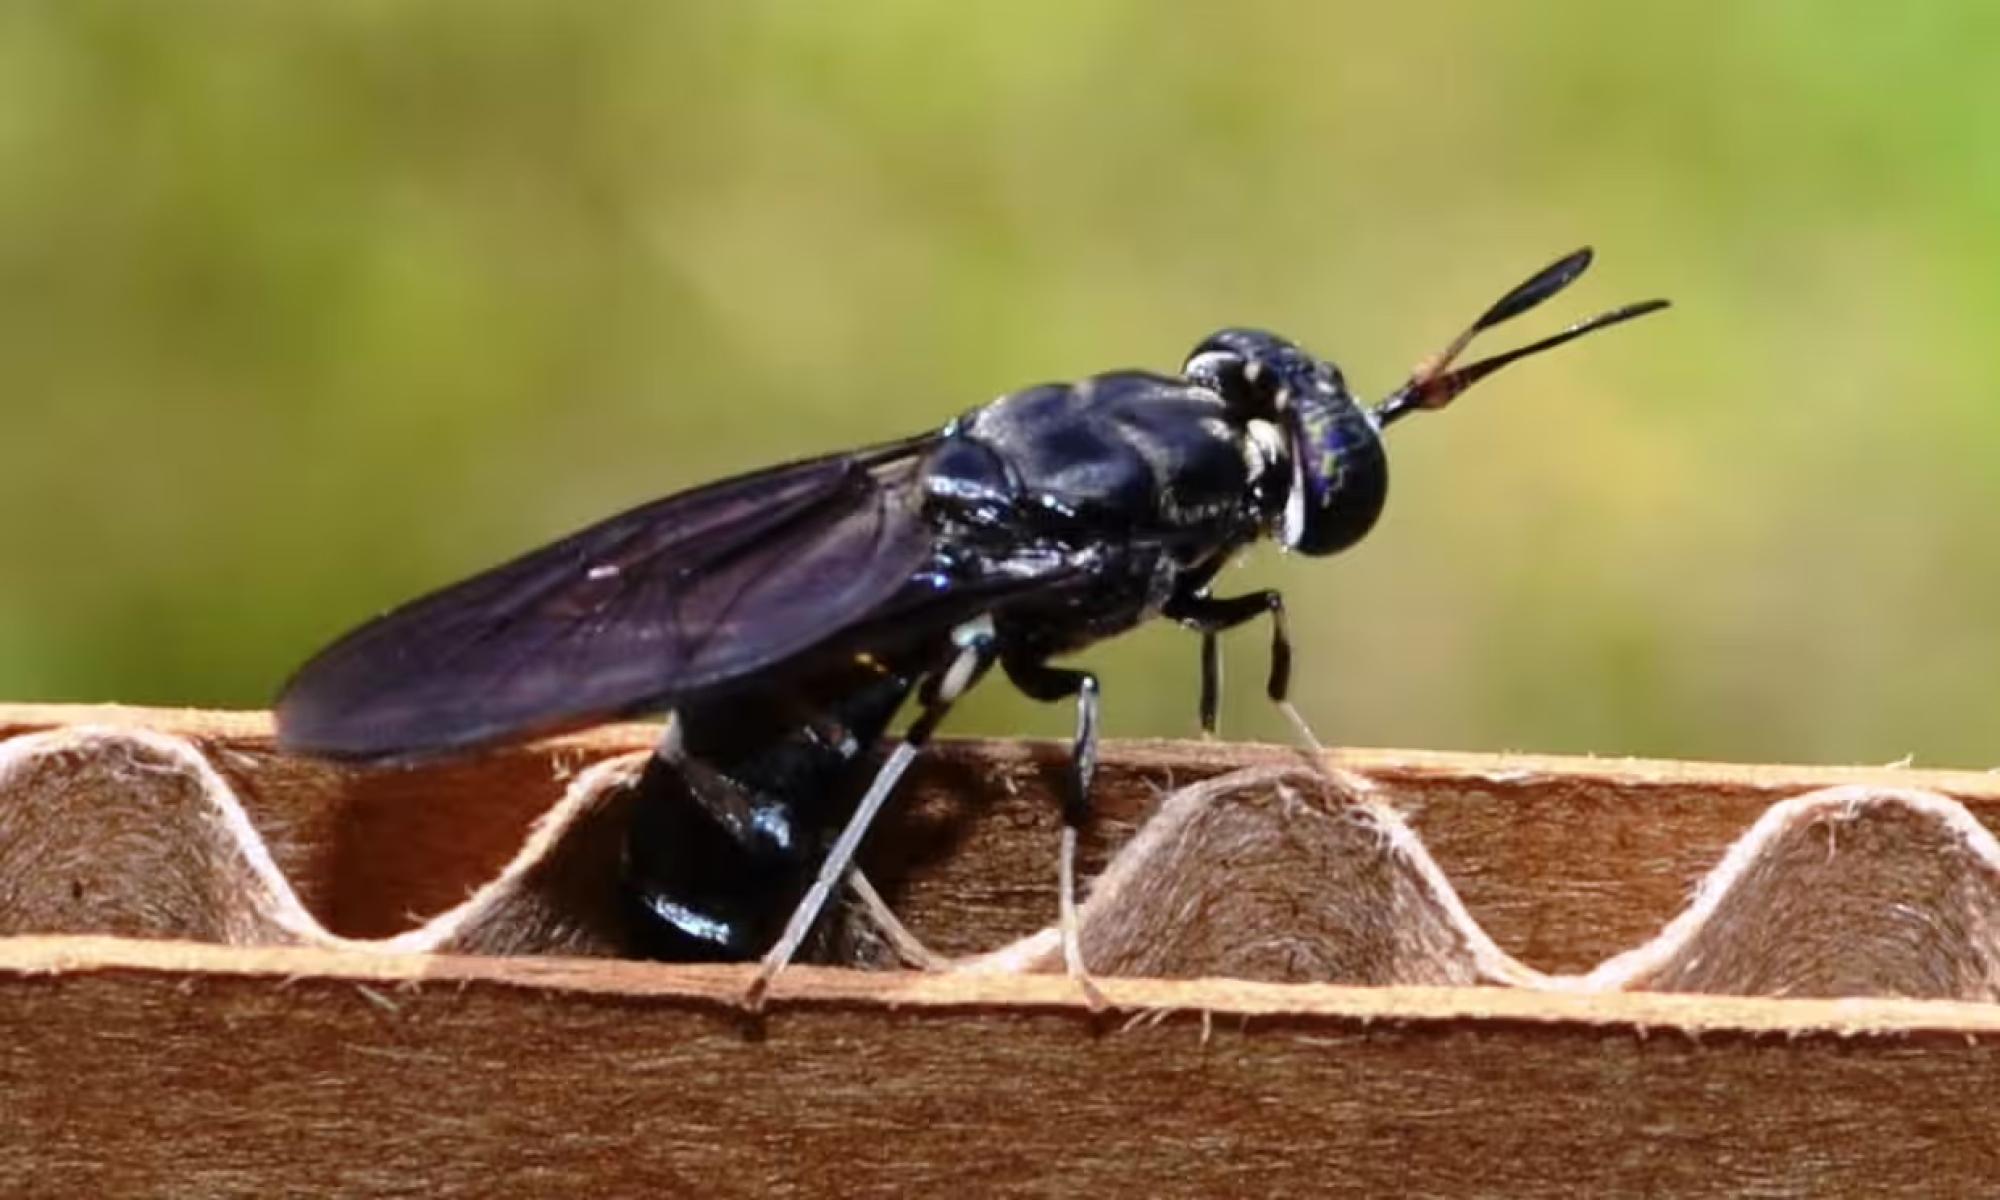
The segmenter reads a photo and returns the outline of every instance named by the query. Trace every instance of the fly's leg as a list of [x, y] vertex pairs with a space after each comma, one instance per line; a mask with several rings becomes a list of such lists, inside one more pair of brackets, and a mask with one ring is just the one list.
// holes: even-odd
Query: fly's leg
[[949, 960], [928, 948], [897, 916], [858, 866], [850, 871], [847, 881], [848, 888], [859, 901], [878, 931], [902, 965], [922, 971], [937, 972], [948, 969]]
[[1292, 726], [1300, 741], [1318, 757], [1324, 748], [1289, 698], [1292, 652], [1282, 593], [1272, 588], [1226, 598], [1211, 597], [1205, 591], [1177, 597], [1164, 606], [1162, 614], [1197, 631], [1202, 636], [1200, 719], [1204, 736], [1215, 735], [1220, 691], [1220, 660], [1217, 640], [1218, 634], [1268, 614], [1273, 626], [1266, 694]]
[[1163, 609], [1163, 615], [1196, 630], [1201, 636], [1201, 668], [1200, 723], [1204, 734], [1212, 736], [1217, 728], [1221, 667], [1217, 635], [1268, 614], [1272, 621], [1272, 644], [1266, 694], [1282, 708], [1289, 708], [1288, 694], [1291, 670], [1291, 648], [1282, 593], [1268, 589], [1228, 598], [1216, 598], [1204, 592], [1173, 598]]
[[1066, 971], [1082, 990], [1092, 1010], [1103, 1010], [1108, 1002], [1089, 974], [1082, 953], [1076, 898], [1076, 862], [1078, 835], [1089, 814], [1089, 794], [1097, 757], [1100, 687], [1096, 676], [1087, 672], [1051, 667], [1042, 662], [1010, 660], [1003, 664], [1011, 682], [1027, 696], [1045, 703], [1075, 697], [1077, 705], [1077, 722], [1062, 809], [1063, 825], [1059, 853], [1059, 923]]
[[1096, 764], [1100, 685], [1095, 675], [1087, 672], [1051, 667], [1041, 663], [1010, 660], [1003, 663], [1008, 678], [1020, 691], [1036, 701], [1051, 702], [1073, 698], [1077, 700], [1077, 727], [1063, 801], [1063, 821], [1066, 826], [1079, 827], [1088, 819], [1089, 791]]
[[[854, 761], [881, 738], [881, 730], [914, 687], [914, 676], [881, 667], [825, 705], [753, 697], [742, 709], [725, 704], [673, 713], [641, 777], [624, 856], [625, 893], [632, 903], [634, 939], [653, 957], [685, 961], [746, 961], [763, 955], [820, 863], [819, 823], [806, 812], [834, 787]], [[889, 912], [879, 896], [857, 870], [849, 883], [898, 957], [908, 964], [934, 967], [938, 962]], [[762, 733], [765, 748], [745, 754], [740, 741]], [[720, 750], [725, 767], [691, 746]]]
[[760, 1011], [772, 980], [788, 964], [811, 931], [835, 886], [842, 881], [865, 833], [928, 737], [928, 727], [919, 738], [914, 728], [900, 742], [876, 774], [860, 803], [830, 850], [812, 884], [793, 911], [779, 939], [764, 956], [743, 998], [744, 1007], [753, 1012]]
[[863, 838], [905, 772], [934, 733], [954, 702], [984, 674], [994, 660], [994, 636], [989, 625], [970, 628], [956, 639], [957, 651], [941, 672], [926, 678], [918, 696], [922, 710], [877, 772], [855, 810], [824, 859], [812, 883], [795, 908], [780, 936], [763, 958], [742, 1000], [745, 1008], [753, 1012], [760, 1011], [772, 981], [792, 959], [810, 933], [834, 889], [846, 878]]

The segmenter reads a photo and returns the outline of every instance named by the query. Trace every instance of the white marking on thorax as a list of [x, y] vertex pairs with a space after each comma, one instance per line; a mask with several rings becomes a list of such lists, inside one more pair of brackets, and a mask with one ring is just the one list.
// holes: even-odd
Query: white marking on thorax
[[588, 580], [597, 581], [618, 577], [622, 572], [622, 568], [614, 564], [604, 564], [591, 566], [586, 574]]

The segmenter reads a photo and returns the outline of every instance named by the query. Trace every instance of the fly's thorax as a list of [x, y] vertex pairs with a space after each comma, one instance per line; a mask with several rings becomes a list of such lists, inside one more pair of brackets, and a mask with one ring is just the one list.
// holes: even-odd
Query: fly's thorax
[[962, 524], [1007, 525], [1019, 531], [1099, 539], [1230, 541], [1246, 532], [1253, 537], [1261, 520], [1250, 488], [1252, 473], [1266, 469], [1268, 455], [1248, 449], [1244, 428], [1216, 393], [1178, 378], [1132, 371], [1103, 374], [1069, 385], [1045, 385], [1004, 396], [952, 423], [926, 469], [926, 499], [933, 512]]
[[1006, 521], [1018, 504], [1021, 487], [999, 451], [988, 443], [961, 430], [961, 423], [955, 421], [930, 455], [923, 472], [924, 504], [933, 519], [946, 524], [979, 527], [997, 526]]
[[1038, 660], [1080, 652], [1099, 642], [1120, 635], [1156, 616], [1173, 594], [1184, 569], [1157, 544], [1125, 545], [1095, 553], [1096, 564], [1069, 586], [1026, 595], [998, 606], [993, 613], [997, 638], [1009, 655]]

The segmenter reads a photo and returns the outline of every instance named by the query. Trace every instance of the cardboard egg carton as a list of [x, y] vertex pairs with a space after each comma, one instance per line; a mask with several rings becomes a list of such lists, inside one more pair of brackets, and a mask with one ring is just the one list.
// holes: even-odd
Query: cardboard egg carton
[[1107, 745], [1086, 852], [1082, 947], [1112, 1006], [1095, 1012], [1061, 973], [1052, 929], [1059, 746], [950, 742], [919, 767], [867, 850], [869, 876], [949, 970], [898, 971], [858, 907], [839, 911], [825, 966], [787, 971], [761, 1017], [740, 1008], [745, 969], [635, 963], [617, 887], [623, 816], [653, 731], [628, 725], [416, 769], [363, 770], [279, 756], [264, 715], [97, 708], [0, 707], [0, 1024], [13, 1031], [0, 1065], [0, 1191], [248, 1193], [321, 1177], [339, 1191], [491, 1194], [500, 1163], [527, 1192], [967, 1191], [1163, 1194], [1447, 1192], [1938, 1195], [1994, 1176], [1973, 1094], [1991, 1079], [2000, 953], [2000, 847], [1988, 830], [2000, 793], [1994, 775], [1350, 751], [1313, 764], [1284, 749], [1181, 742]]

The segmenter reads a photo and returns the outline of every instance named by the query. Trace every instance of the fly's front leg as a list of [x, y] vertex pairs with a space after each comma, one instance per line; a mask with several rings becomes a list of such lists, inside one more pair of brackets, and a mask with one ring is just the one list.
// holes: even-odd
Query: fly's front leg
[[1089, 816], [1089, 795], [1097, 757], [1100, 687], [1094, 673], [1051, 667], [1040, 661], [1009, 659], [1002, 662], [1011, 682], [1030, 698], [1047, 702], [1076, 697], [1077, 721], [1062, 810], [1063, 827], [1059, 853], [1059, 915], [1066, 972], [1078, 983], [1092, 1009], [1101, 1011], [1108, 1002], [1087, 971], [1082, 954], [1076, 899], [1076, 859], [1079, 830]]
[[1273, 588], [1219, 599], [1202, 591], [1169, 600], [1162, 614], [1195, 630], [1202, 636], [1200, 720], [1203, 733], [1212, 737], [1216, 731], [1220, 684], [1220, 661], [1217, 640], [1219, 634], [1268, 614], [1273, 624], [1267, 693], [1313, 750], [1321, 747], [1288, 700], [1292, 655], [1283, 595]]

